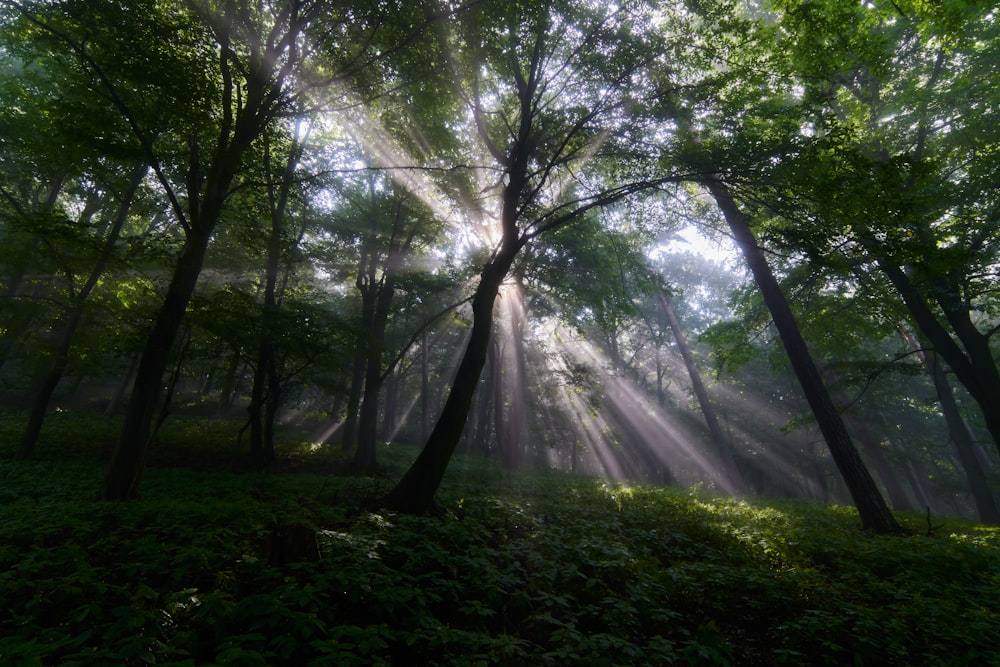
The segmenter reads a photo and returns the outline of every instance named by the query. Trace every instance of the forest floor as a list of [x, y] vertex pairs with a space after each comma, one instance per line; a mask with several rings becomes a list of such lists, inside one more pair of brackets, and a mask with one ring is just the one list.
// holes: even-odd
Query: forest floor
[[549, 472], [508, 473], [473, 457], [457, 457], [438, 498], [448, 511], [438, 518], [414, 517], [378, 511], [376, 502], [414, 455], [413, 449], [388, 445], [378, 452], [387, 470], [384, 478], [351, 478], [306, 471], [335, 469], [338, 455], [291, 444], [280, 467], [264, 474], [226, 470], [234, 446], [217, 444], [217, 423], [188, 419], [157, 446], [138, 501], [113, 504], [94, 500], [114, 424], [94, 415], [56, 414], [33, 462], [10, 461], [21, 414], [0, 410], [0, 663], [6, 665], [795, 665], [999, 665], [1000, 656], [1000, 529], [954, 519], [938, 519], [929, 535], [924, 516], [901, 514], [912, 536], [881, 537], [862, 531], [853, 508], [719, 498], [699, 491], [619, 484]]

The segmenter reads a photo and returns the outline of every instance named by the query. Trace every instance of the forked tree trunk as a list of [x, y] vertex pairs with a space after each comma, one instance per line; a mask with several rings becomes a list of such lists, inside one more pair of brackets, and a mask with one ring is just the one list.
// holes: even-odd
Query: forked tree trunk
[[725, 183], [715, 176], [705, 176], [704, 182], [721, 210], [738, 246], [743, 254], [770, 313], [781, 340], [815, 418], [858, 511], [863, 527], [877, 533], [899, 533], [904, 531], [892, 514], [859, 455], [810, 355], [795, 318], [746, 220]]

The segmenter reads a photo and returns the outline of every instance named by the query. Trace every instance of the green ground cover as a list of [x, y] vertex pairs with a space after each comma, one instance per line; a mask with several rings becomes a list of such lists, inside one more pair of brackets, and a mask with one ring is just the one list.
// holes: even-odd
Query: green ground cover
[[[388, 469], [386, 479], [357, 479], [299, 472], [243, 473], [162, 466], [147, 470], [138, 502], [110, 503], [93, 500], [104, 467], [85, 442], [103, 439], [80, 430], [58, 458], [56, 439], [70, 435], [57, 427], [37, 462], [0, 461], [0, 663], [7, 665], [767, 665], [979, 665], [1000, 664], [1000, 529], [949, 519], [928, 536], [924, 517], [903, 515], [912, 537], [879, 537], [860, 531], [854, 510], [799, 503], [726, 500], [695, 491], [622, 485], [552, 473], [508, 474], [473, 459], [457, 460], [439, 497], [448, 513], [434, 519], [383, 513], [373, 503], [414, 454], [409, 448], [385, 447], [379, 454]], [[315, 530], [319, 559], [276, 561], [273, 547], [277, 529]], [[190, 441], [216, 437], [205, 423], [190, 421]], [[290, 447], [301, 471], [310, 461], [303, 448]], [[321, 454], [316, 465], [329, 468], [331, 456]], [[176, 445], [166, 460], [184, 459]]]

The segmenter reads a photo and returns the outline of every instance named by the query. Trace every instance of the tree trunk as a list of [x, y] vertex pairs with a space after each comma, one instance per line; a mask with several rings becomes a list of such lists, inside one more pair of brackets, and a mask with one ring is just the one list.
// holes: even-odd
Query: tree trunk
[[510, 334], [510, 375], [506, 383], [509, 393], [509, 402], [503, 453], [503, 461], [504, 467], [511, 470], [519, 467], [522, 462], [524, 446], [522, 441], [525, 418], [525, 401], [527, 388], [526, 375], [527, 367], [524, 337], [527, 324], [523, 296], [522, 283], [519, 276], [516, 284], [505, 293], [506, 303], [509, 316]]
[[939, 356], [932, 350], [925, 350], [912, 333], [901, 327], [900, 331], [912, 350], [917, 354], [934, 385], [939, 404], [945, 419], [949, 435], [960, 463], [966, 475], [980, 521], [996, 524], [1000, 522], [1000, 512], [978, 456], [974, 438], [964, 418], [962, 417]]
[[744, 486], [740, 472], [735, 462], [732, 443], [724, 431], [716, 411], [710, 400], [705, 386], [679, 323], [674, 312], [669, 297], [661, 292], [658, 298], [687, 370], [697, 399], [708, 428], [714, 447], [714, 456], [723, 488], [729, 493], [739, 492]]
[[383, 402], [383, 417], [381, 421], [381, 434], [380, 439], [385, 442], [390, 442], [394, 440], [399, 429], [399, 398], [400, 386], [404, 376], [397, 369], [384, 377], [385, 396]]
[[989, 336], [980, 332], [969, 318], [969, 313], [961, 307], [962, 298], [955, 293], [954, 286], [935, 284], [935, 290], [945, 294], [938, 301], [961, 346], [935, 316], [931, 308], [905, 271], [889, 262], [880, 260], [879, 267], [897, 289], [915, 324], [937, 354], [945, 361], [968, 392], [980, 407], [986, 426], [996, 446], [1000, 452], [1000, 374], [989, 346]]
[[[488, 349], [489, 372], [488, 377], [491, 393], [493, 432], [497, 453], [502, 457], [506, 450], [504, 422], [503, 361], [503, 349], [498, 335], [495, 331]], [[488, 447], [483, 447], [484, 451], [488, 451]]]
[[[381, 278], [376, 280], [376, 259], [379, 254], [375, 249], [378, 229], [373, 215], [366, 281], [363, 285], [360, 275], [358, 286], [362, 291], [365, 305], [363, 317], [366, 328], [366, 366], [364, 392], [358, 426], [358, 444], [352, 466], [355, 473], [368, 475], [376, 470], [376, 454], [379, 396], [384, 380], [382, 368], [388, 322], [394, 297], [397, 275], [405, 252], [412, 237], [404, 242], [398, 236], [403, 221], [402, 204], [398, 203], [393, 229], [385, 257]], [[372, 199], [375, 197], [373, 184]]]
[[111, 416], [117, 413], [132, 381], [137, 367], [139, 358], [138, 355], [131, 355], [120, 380], [116, 386], [105, 407], [104, 412], [104, 416]]
[[842, 417], [856, 437], [861, 448], [886, 490], [894, 509], [898, 510], [913, 511], [917, 509], [912, 503], [891, 464], [881, 447], [880, 438], [875, 435], [863, 420], [847, 411], [852, 403], [852, 399], [839, 383], [839, 378], [825, 363], [819, 362], [817, 365], [826, 384], [830, 389], [831, 396], [842, 413]]
[[254, 383], [249, 411], [251, 423], [251, 455], [256, 465], [263, 467], [274, 460], [274, 443], [275, 419], [280, 403], [280, 379], [277, 367], [277, 354], [278, 338], [274, 329], [279, 313], [279, 302], [278, 283], [281, 265], [285, 219], [294, 174], [302, 153], [304, 139], [301, 135], [302, 122], [301, 118], [295, 125], [294, 138], [281, 174], [281, 180], [276, 183], [273, 178], [271, 169], [272, 159], [269, 140], [264, 143], [265, 154], [264, 161], [266, 171], [271, 225], [266, 251], [265, 268], [265, 284], [257, 366], [254, 376]]
[[[269, 410], [267, 406], [274, 400], [273, 394], [278, 391], [275, 364], [275, 354], [272, 336], [265, 331], [258, 343], [258, 353], [253, 378], [250, 403], [247, 409], [250, 429], [250, 454], [253, 466], [261, 469], [274, 460], [273, 445], [273, 421], [269, 421], [268, 415], [273, 415], [276, 410]], [[264, 330], [269, 326], [266, 321], [261, 323]]]
[[421, 391], [420, 395], [421, 413], [421, 432], [420, 430], [421, 441], [425, 441], [429, 437], [430, 429], [429, 399], [430, 395], [429, 379], [428, 346], [427, 335], [425, 331], [421, 338]]
[[123, 500], [135, 497], [144, 463], [154, 414], [162, 393], [162, 381], [173, 345], [176, 339], [204, 261], [210, 237], [210, 229], [205, 233], [191, 232], [182, 248], [173, 272], [165, 298], [148, 337], [137, 370], [121, 434], [99, 494], [100, 498], [108, 500]]
[[231, 358], [227, 366], [221, 390], [220, 389], [218, 404], [218, 411], [224, 414], [228, 412], [233, 406], [236, 390], [238, 372], [241, 364], [241, 359], [239, 350], [232, 350]]
[[738, 246], [745, 258], [772, 318], [789, 359], [834, 460], [848, 488], [864, 528], [877, 533], [898, 533], [903, 531], [890, 511], [856, 449], [811, 357], [793, 314], [744, 216], [726, 185], [717, 176], [707, 176], [705, 183], [723, 214]]
[[470, 337], [447, 399], [430, 437], [415, 461], [385, 499], [386, 506], [395, 510], [418, 514], [435, 510], [434, 495], [442, 480], [449, 461], [461, 437], [480, 375], [485, 364], [492, 330], [494, 304], [500, 287], [521, 245], [516, 243], [504, 245], [484, 270], [472, 301], [473, 323]]
[[341, 446], [343, 450], [348, 451], [354, 447], [358, 438], [358, 426], [359, 414], [366, 370], [365, 355], [363, 348], [363, 343], [359, 338], [352, 365], [351, 380], [346, 403], [346, 412], [342, 435]]
[[83, 317], [88, 300], [110, 260], [136, 193], [148, 169], [145, 164], [132, 170], [128, 188], [117, 208], [110, 227], [106, 233], [102, 250], [86, 281], [72, 300], [69, 312], [58, 335], [53, 365], [41, 384], [38, 392], [34, 398], [28, 423], [15, 458], [26, 459], [31, 457], [41, 429], [52, 396], [68, 365], [71, 346]]

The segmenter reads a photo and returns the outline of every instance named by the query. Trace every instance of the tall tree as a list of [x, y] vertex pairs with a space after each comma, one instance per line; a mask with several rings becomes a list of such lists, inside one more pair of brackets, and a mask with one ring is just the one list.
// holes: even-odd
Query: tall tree
[[51, 367], [44, 376], [32, 401], [28, 422], [16, 454], [17, 459], [30, 458], [41, 431], [50, 401], [69, 364], [71, 347], [78, 329], [81, 325], [90, 296], [97, 286], [114, 254], [115, 246], [118, 241], [137, 192], [148, 170], [147, 166], [143, 164], [131, 170], [124, 185], [124, 190], [111, 216], [101, 248], [82, 285], [73, 291], [72, 275], [68, 276], [70, 284], [70, 301], [62, 320], [55, 328], [54, 353]]
[[1000, 513], [981, 460], [976, 451], [976, 444], [968, 424], [961, 414], [944, 367], [933, 350], [922, 345], [915, 335], [902, 326], [901, 333], [911, 349], [919, 358], [934, 385], [940, 407], [947, 424], [949, 434], [960, 463], [968, 478], [969, 486], [976, 508], [980, 520], [989, 523], [1000, 523]]
[[860, 456], [810, 354], [791, 309], [751, 229], [749, 222], [724, 182], [715, 177], [709, 177], [705, 184], [722, 211], [766, 304], [814, 416], [840, 472], [849, 490], [864, 527], [877, 533], [900, 533], [902, 529], [890, 511]]
[[[495, 195], [484, 200], [478, 216], [492, 231], [495, 246], [483, 267], [472, 301], [473, 323], [469, 341], [439, 419], [419, 456], [385, 500], [388, 506], [402, 511], [425, 512], [434, 508], [434, 496], [463, 430], [480, 374], [486, 361], [493, 324], [494, 302], [523, 246], [545, 232], [571, 223], [595, 208], [608, 205], [671, 178], [628, 178], [609, 186], [596, 177], [602, 157], [627, 160], [634, 147], [625, 145], [635, 128], [628, 123], [627, 108], [642, 85], [641, 73], [648, 51], [636, 48], [640, 40], [633, 30], [649, 19], [648, 15], [630, 15], [629, 9], [612, 5], [602, 8], [561, 1], [543, 4], [482, 3], [471, 8], [451, 35], [461, 94], [466, 98], [476, 137], [494, 163], [479, 172], [491, 175], [481, 192]], [[592, 176], [587, 177], [579, 170], [586, 164]], [[629, 169], [619, 162], [623, 175]]]
[[762, 199], [794, 223], [788, 231], [817, 263], [846, 254], [886, 275], [917, 329], [979, 404], [985, 424], [1000, 449], [1000, 370], [990, 344], [997, 328], [990, 314], [997, 308], [994, 286], [998, 247], [995, 241], [998, 173], [993, 155], [998, 144], [998, 92], [992, 84], [1000, 37], [990, 6], [960, 2], [938, 7], [916, 2], [877, 2], [854, 5], [794, 2], [780, 18], [793, 65], [802, 83], [803, 100], [811, 112], [802, 125], [807, 144], [773, 176], [774, 190]]
[[294, 101], [331, 84], [375, 82], [379, 64], [422, 31], [430, 16], [418, 2], [403, 10], [393, 2], [360, 9], [353, 4], [308, 1], [258, 2], [227, 0], [171, 7], [143, 0], [122, 4], [101, 1], [84, 4], [9, 2], [27, 22], [78, 62], [92, 80], [94, 93], [108, 102], [125, 119], [169, 201], [171, 212], [184, 238], [137, 369], [123, 429], [99, 495], [106, 499], [121, 499], [135, 496], [166, 366], [205, 259], [207, 249], [250, 148]]
[[[272, 163], [274, 159], [271, 138], [265, 137], [264, 164], [270, 227], [265, 250], [264, 285], [259, 338], [250, 403], [248, 409], [250, 424], [250, 442], [251, 456], [256, 466], [262, 466], [274, 460], [274, 433], [276, 414], [280, 403], [281, 379], [278, 364], [278, 336], [277, 329], [283, 287], [280, 283], [282, 259], [288, 256], [289, 239], [288, 222], [290, 201], [293, 197], [294, 179], [311, 128], [309, 123], [300, 117], [296, 122], [287, 146], [284, 161], [276, 175]], [[302, 235], [294, 234], [296, 246]]]

